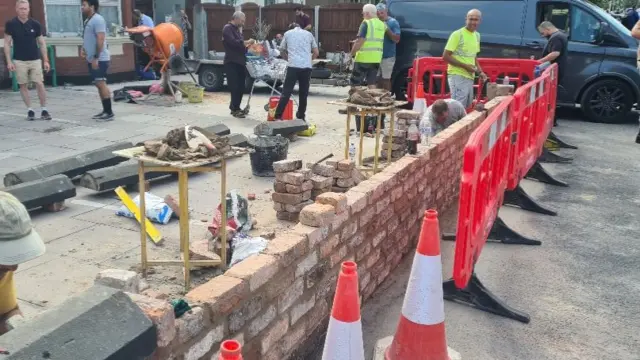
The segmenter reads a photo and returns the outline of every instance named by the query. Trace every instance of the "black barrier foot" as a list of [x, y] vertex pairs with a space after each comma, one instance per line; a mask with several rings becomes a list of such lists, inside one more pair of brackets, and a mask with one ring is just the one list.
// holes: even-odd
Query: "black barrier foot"
[[522, 209], [546, 215], [556, 216], [557, 212], [548, 209], [539, 204], [526, 193], [519, 184], [515, 190], [509, 190], [505, 191], [504, 204], [506, 205], [510, 205], [522, 208]]
[[541, 245], [540, 241], [527, 238], [513, 230], [509, 227], [502, 221], [500, 217], [497, 217], [491, 229], [487, 241], [496, 241], [505, 244], [532, 245]]
[[447, 241], [455, 241], [456, 239], [456, 235], [454, 234], [442, 234], [442, 240]]
[[555, 154], [547, 149], [548, 148], [543, 147], [542, 151], [542, 155], [538, 158], [538, 161], [542, 162], [551, 163], [569, 163], [573, 161], [573, 158], [569, 158], [565, 157]]
[[570, 186], [566, 183], [556, 179], [544, 169], [540, 163], [537, 160], [525, 176], [525, 178], [535, 179], [541, 182], [546, 183], [551, 185], [567, 187]]
[[552, 132], [551, 131], [547, 139], [554, 141], [560, 148], [571, 149], [578, 149], [578, 147], [568, 144], [560, 139]]
[[474, 273], [465, 289], [457, 289], [453, 280], [448, 280], [443, 283], [443, 287], [444, 299], [477, 308], [478, 309], [525, 323], [529, 323], [530, 319], [529, 315], [514, 309], [505, 304], [487, 289], [480, 281]]

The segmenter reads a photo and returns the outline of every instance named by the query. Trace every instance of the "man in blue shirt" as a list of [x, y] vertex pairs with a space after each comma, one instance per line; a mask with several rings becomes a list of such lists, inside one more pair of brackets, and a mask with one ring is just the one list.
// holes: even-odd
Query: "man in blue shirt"
[[387, 10], [385, 3], [380, 3], [376, 6], [377, 10], [378, 18], [385, 23], [387, 27], [383, 45], [383, 57], [379, 67], [380, 87], [387, 90], [391, 90], [391, 83], [390, 81], [396, 58], [396, 44], [399, 43], [401, 31], [399, 23], [395, 18], [389, 16]]
[[134, 23], [136, 23], [137, 21], [138, 26], [146, 26], [152, 28], [154, 28], [154, 23], [152, 18], [143, 13], [140, 10], [136, 9], [133, 11], [134, 19]]
[[103, 107], [103, 111], [92, 118], [98, 121], [109, 121], [114, 119], [114, 115], [112, 111], [110, 91], [106, 83], [106, 79], [107, 72], [110, 62], [110, 55], [107, 46], [106, 37], [107, 27], [105, 19], [97, 12], [99, 8], [99, 0], [82, 0], [82, 11], [86, 18], [84, 23], [82, 56], [86, 59], [88, 66], [89, 74], [98, 91]]

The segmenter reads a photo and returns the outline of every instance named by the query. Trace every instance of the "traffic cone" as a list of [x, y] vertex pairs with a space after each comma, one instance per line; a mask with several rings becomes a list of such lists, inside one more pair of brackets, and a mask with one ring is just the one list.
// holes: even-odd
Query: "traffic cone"
[[440, 235], [437, 214], [436, 210], [426, 210], [421, 231], [407, 287], [399, 323], [393, 341], [385, 353], [385, 360], [449, 360], [445, 334], [443, 293], [442, 282], [442, 269], [440, 249]]
[[352, 261], [347, 261], [342, 264], [340, 273], [338, 278], [332, 311], [324, 346], [322, 360], [364, 360], [364, 354], [363, 337], [360, 313], [357, 267], [356, 263]]
[[234, 340], [227, 340], [222, 342], [220, 350], [219, 360], [243, 360], [241, 352], [241, 345], [238, 341]]

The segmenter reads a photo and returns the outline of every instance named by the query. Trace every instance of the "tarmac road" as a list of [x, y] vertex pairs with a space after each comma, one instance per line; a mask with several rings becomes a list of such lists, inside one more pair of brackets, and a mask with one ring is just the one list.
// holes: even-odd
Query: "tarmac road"
[[[559, 212], [556, 217], [532, 213], [517, 208], [503, 207], [499, 213], [507, 224], [524, 235], [542, 241], [542, 246], [507, 245], [492, 243], [485, 246], [476, 268], [479, 279], [506, 304], [530, 314], [531, 322], [526, 324], [461, 305], [445, 301], [448, 345], [461, 353], [465, 360], [522, 360], [595, 359], [640, 360], [640, 195], [640, 145], [634, 143], [637, 132], [637, 124], [609, 125], [562, 119], [554, 132], [568, 143], [578, 146], [579, 150], [562, 150], [561, 155], [574, 157], [573, 164], [543, 164], [558, 179], [569, 182], [570, 188], [557, 187], [528, 180], [523, 180], [522, 185], [529, 194], [540, 203]], [[370, 358], [376, 340], [394, 334], [397, 325], [412, 260], [410, 255], [362, 308], [362, 317], [366, 355]], [[443, 242], [443, 278], [448, 279], [452, 273], [453, 242]], [[441, 224], [445, 231], [454, 229], [454, 213], [441, 215]], [[319, 360], [322, 351], [320, 347], [315, 354]]]

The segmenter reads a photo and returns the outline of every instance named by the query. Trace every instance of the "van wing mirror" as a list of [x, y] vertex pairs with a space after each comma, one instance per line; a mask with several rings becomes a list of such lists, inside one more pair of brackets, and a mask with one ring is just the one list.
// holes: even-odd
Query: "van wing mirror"
[[604, 36], [607, 32], [608, 30], [609, 24], [605, 22], [600, 22], [600, 27], [596, 30], [595, 35], [593, 41], [594, 44], [602, 44], [604, 41]]

